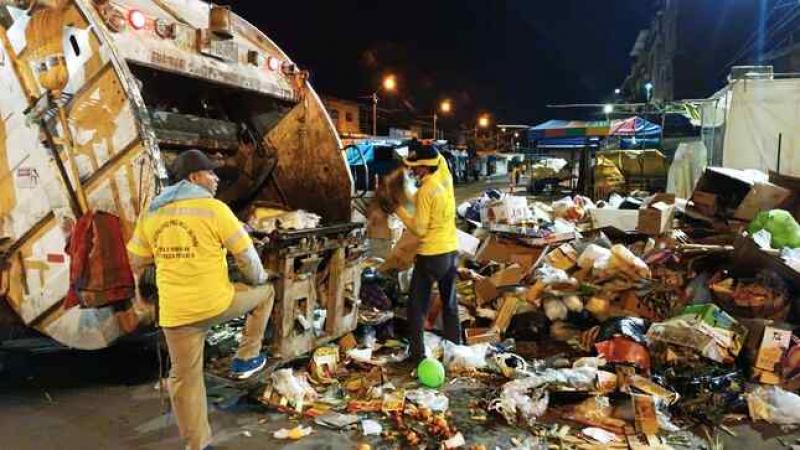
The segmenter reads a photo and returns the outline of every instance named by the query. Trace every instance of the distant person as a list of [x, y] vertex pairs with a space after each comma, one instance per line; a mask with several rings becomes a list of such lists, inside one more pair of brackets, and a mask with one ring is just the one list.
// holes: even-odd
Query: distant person
[[517, 166], [512, 166], [508, 173], [509, 181], [509, 193], [514, 193], [518, 182], [519, 174], [518, 170], [519, 170]]
[[[244, 329], [238, 350], [231, 366], [231, 373], [234, 378], [247, 379], [265, 367], [266, 357], [261, 352], [263, 337], [273, 307], [274, 293], [253, 243], [243, 226], [226, 204], [214, 198], [219, 180], [214, 171], [215, 165], [202, 151], [192, 149], [181, 153], [174, 162], [173, 171], [179, 180], [153, 199], [148, 210], [138, 220], [134, 234], [127, 246], [134, 272], [140, 278], [146, 267], [155, 264], [159, 303], [159, 321], [167, 343], [171, 364], [168, 388], [173, 411], [186, 448], [192, 450], [210, 448], [212, 435], [207, 415], [207, 401], [204, 380], [204, 349], [206, 334], [211, 326], [247, 315]], [[229, 281], [226, 253], [234, 255], [237, 267], [249, 285]]]

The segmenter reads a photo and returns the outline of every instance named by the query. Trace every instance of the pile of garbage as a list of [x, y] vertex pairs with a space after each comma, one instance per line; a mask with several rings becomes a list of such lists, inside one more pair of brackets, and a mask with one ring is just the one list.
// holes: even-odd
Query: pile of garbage
[[[370, 312], [362, 317], [362, 328], [334, 345], [317, 349], [308, 366], [299, 370], [285, 369], [273, 373], [262, 401], [270, 407], [311, 418], [317, 426], [357, 430], [398, 446], [485, 449], [472, 425], [492, 420], [525, 432], [531, 441], [512, 443], [519, 447], [554, 444], [577, 448], [631, 448], [695, 446], [698, 437], [689, 432], [699, 426], [733, 433], [729, 427], [746, 419], [783, 426], [800, 424], [800, 338], [796, 335], [800, 289], [800, 225], [781, 207], [792, 195], [788, 189], [726, 169], [709, 168], [689, 200], [666, 194], [621, 196], [614, 194], [598, 202], [579, 195], [547, 203], [491, 191], [458, 207], [464, 226], [459, 236], [461, 259], [457, 291], [465, 337], [463, 345], [445, 341], [426, 331], [425, 344], [428, 357], [418, 368], [402, 366], [408, 347], [388, 326], [401, 318], [415, 241], [403, 235], [383, 264], [366, 271], [360, 299]], [[426, 326], [433, 332], [440, 326], [438, 299], [434, 298]], [[302, 438], [309, 429], [300, 427], [275, 437]]]

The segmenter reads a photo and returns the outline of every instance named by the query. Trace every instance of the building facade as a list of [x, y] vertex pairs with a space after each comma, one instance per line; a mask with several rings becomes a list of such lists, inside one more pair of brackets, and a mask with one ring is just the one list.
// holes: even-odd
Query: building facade
[[361, 121], [360, 106], [358, 102], [340, 99], [326, 96], [322, 100], [336, 128], [340, 135], [353, 135], [365, 133], [361, 128]]
[[[630, 102], [642, 102], [650, 100], [656, 103], [685, 99], [704, 98], [717, 90], [724, 84], [732, 66], [737, 65], [756, 65], [765, 63], [764, 58], [756, 58], [746, 49], [758, 47], [752, 43], [759, 41], [755, 38], [760, 23], [765, 23], [765, 35], [770, 36], [782, 36], [787, 17], [797, 14], [800, 9], [800, 3], [796, 1], [778, 0], [766, 0], [766, 8], [761, 8], [762, 1], [714, 0], [646, 0], [653, 11], [653, 17], [648, 28], [640, 31], [631, 51], [632, 64], [630, 72], [621, 87], [623, 98]], [[766, 42], [766, 51], [773, 47], [769, 41], [771, 37]], [[781, 7], [781, 2], [786, 3], [787, 7]]]

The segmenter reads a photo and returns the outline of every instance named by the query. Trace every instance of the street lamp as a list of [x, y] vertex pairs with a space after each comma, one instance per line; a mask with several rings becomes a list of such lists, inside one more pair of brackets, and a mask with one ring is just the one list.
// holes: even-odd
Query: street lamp
[[603, 111], [605, 115], [606, 120], [606, 124], [610, 127], [610, 114], [614, 112], [614, 105], [610, 104], [605, 104], [603, 108]]
[[652, 92], [654, 88], [654, 86], [652, 82], [647, 82], [644, 87], [646, 91], [648, 104], [651, 100], [652, 96]]
[[616, 88], [615, 90], [614, 88], [614, 93], [615, 95], [619, 95], [621, 94], [621, 90], [620, 88]]
[[487, 128], [489, 125], [489, 116], [485, 114], [481, 116], [480, 116], [478, 121], [478, 125], [482, 128]]
[[[446, 114], [451, 112], [452, 108], [451, 102], [448, 98], [440, 102], [439, 111]], [[433, 117], [433, 139], [437, 139], [437, 122], [438, 116], [437, 111], [434, 110]]]
[[397, 83], [395, 75], [391, 74], [386, 76], [385, 76], [382, 83], [385, 90], [389, 92], [393, 92], [396, 89]]
[[[373, 105], [372, 110], [372, 136], [377, 136], [377, 108], [378, 100], [377, 91], [374, 91], [371, 96]], [[390, 74], [384, 77], [382, 81], [382, 85], [383, 89], [387, 92], [394, 92], [397, 87], [396, 75]]]

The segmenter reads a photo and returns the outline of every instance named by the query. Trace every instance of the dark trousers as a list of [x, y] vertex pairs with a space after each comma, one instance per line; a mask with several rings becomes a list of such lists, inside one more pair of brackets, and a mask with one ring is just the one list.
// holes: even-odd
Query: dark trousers
[[425, 351], [423, 341], [423, 329], [429, 308], [433, 283], [436, 282], [441, 296], [444, 328], [444, 337], [457, 344], [461, 344], [461, 329], [458, 314], [458, 306], [455, 287], [456, 269], [456, 252], [437, 255], [416, 255], [411, 282], [411, 292], [408, 313], [408, 317], [410, 332], [410, 351], [412, 360], [419, 360], [425, 357]]

